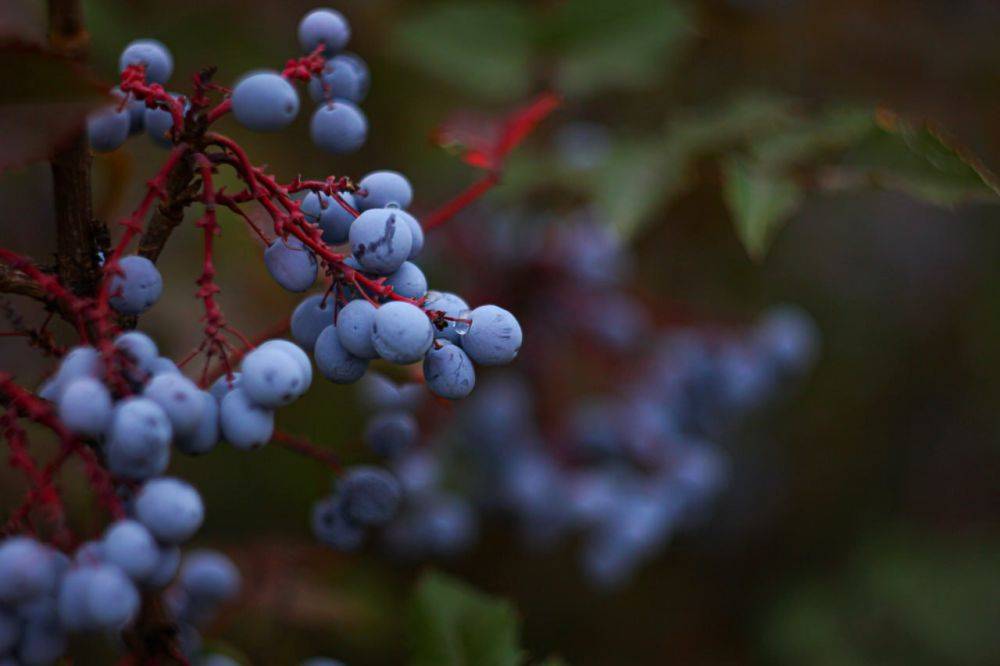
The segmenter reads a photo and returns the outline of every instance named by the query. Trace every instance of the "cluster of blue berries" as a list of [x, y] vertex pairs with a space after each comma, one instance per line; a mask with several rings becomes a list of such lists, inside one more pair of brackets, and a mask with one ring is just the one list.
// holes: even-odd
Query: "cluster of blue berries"
[[[436, 395], [453, 400], [467, 397], [476, 385], [474, 363], [487, 366], [507, 364], [517, 356], [522, 340], [521, 326], [510, 312], [490, 304], [470, 310], [465, 301], [451, 293], [429, 291], [426, 277], [414, 260], [425, 244], [420, 222], [405, 210], [412, 201], [412, 188], [405, 177], [393, 171], [377, 171], [364, 176], [355, 195], [340, 194], [362, 213], [356, 218], [324, 194], [309, 193], [300, 204], [305, 215], [322, 228], [325, 241], [331, 244], [349, 243], [351, 254], [346, 263], [354, 270], [392, 290], [373, 291], [356, 282], [328, 293], [310, 295], [297, 306], [290, 321], [293, 338], [305, 349], [312, 351], [320, 374], [336, 383], [354, 383], [364, 375], [371, 361], [379, 358], [394, 364], [406, 365], [422, 361], [426, 388]], [[264, 259], [271, 274], [280, 285], [291, 291], [304, 291], [315, 282], [318, 270], [315, 256], [295, 240], [276, 239], [268, 249]]]
[[[483, 518], [499, 514], [514, 520], [528, 545], [543, 549], [572, 536], [582, 544], [581, 564], [588, 578], [599, 586], [620, 586], [641, 564], [658, 553], [677, 530], [693, 522], [724, 487], [729, 462], [721, 443], [743, 415], [765, 404], [810, 367], [816, 356], [818, 334], [810, 317], [797, 308], [779, 305], [746, 330], [708, 326], [657, 331], [646, 308], [622, 288], [628, 273], [628, 255], [605, 226], [577, 221], [562, 228], [526, 258], [522, 251], [531, 239], [517, 236], [522, 253], [503, 253], [503, 224], [498, 226], [493, 260], [546, 265], [552, 274], [551, 289], [535, 295], [545, 303], [527, 304], [542, 356], [548, 345], [565, 345], [567, 329], [588, 348], [611, 356], [616, 367], [631, 368], [614, 381], [611, 393], [585, 391], [561, 404], [559, 421], [542, 426], [535, 411], [536, 385], [544, 385], [550, 373], [533, 358], [520, 371], [490, 376], [457, 410], [452, 426], [431, 436], [423, 447], [415, 424], [395, 411], [391, 417], [376, 416], [369, 422], [370, 444], [391, 451], [393, 470], [404, 491], [399, 514], [383, 531], [383, 543], [392, 554], [412, 559], [453, 556], [474, 545]], [[372, 389], [387, 405], [393, 405], [391, 387], [384, 380]], [[598, 290], [602, 299], [589, 297]]]
[[[318, 105], [310, 121], [311, 138], [317, 147], [335, 154], [344, 154], [356, 151], [366, 142], [369, 122], [359, 105], [367, 95], [370, 85], [370, 73], [366, 64], [358, 55], [343, 51], [350, 37], [350, 28], [344, 16], [333, 9], [317, 9], [306, 15], [300, 23], [298, 30], [299, 41], [304, 53], [314, 53], [322, 44], [325, 63], [321, 72], [309, 82], [309, 95]], [[271, 132], [282, 130], [294, 121], [300, 109], [299, 95], [289, 80], [276, 71], [254, 71], [244, 75], [234, 85], [230, 99], [232, 113], [239, 123], [254, 131]], [[87, 129], [90, 145], [96, 152], [110, 152], [120, 147], [130, 135], [145, 131], [156, 144], [169, 147], [174, 120], [168, 110], [124, 94], [118, 88], [113, 93], [114, 103], [92, 113], [88, 118]], [[173, 72], [173, 57], [165, 45], [153, 39], [139, 39], [127, 45], [119, 59], [120, 72], [135, 64], [145, 65], [147, 83], [166, 84]], [[185, 96], [171, 94], [187, 111], [189, 105]]]
[[[185, 637], [197, 636], [194, 626], [209, 620], [219, 605], [233, 599], [239, 592], [240, 576], [231, 561], [219, 552], [200, 550], [181, 556], [180, 544], [190, 538], [202, 522], [202, 505], [195, 490], [180, 480], [162, 477], [145, 482], [130, 501], [131, 517], [111, 523], [99, 540], [82, 543], [71, 556], [25, 536], [10, 537], [0, 542], [0, 656], [0, 664], [46, 665], [54, 663], [65, 654], [69, 635], [82, 633], [109, 634], [124, 632], [136, 620], [144, 591], [166, 589], [175, 616]], [[181, 646], [190, 657], [198, 652], [197, 641], [185, 638]]]

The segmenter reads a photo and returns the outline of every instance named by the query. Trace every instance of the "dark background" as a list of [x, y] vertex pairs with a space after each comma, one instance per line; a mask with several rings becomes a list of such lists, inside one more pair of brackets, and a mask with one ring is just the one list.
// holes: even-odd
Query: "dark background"
[[[823, 357], [811, 376], [789, 398], [745, 424], [727, 445], [733, 456], [733, 482], [704, 527], [682, 537], [620, 593], [593, 591], [576, 569], [572, 544], [552, 555], [532, 556], [498, 523], [468, 557], [439, 565], [482, 589], [509, 597], [522, 614], [525, 646], [536, 657], [558, 652], [572, 664], [1000, 664], [1000, 447], [1000, 230], [997, 207], [984, 204], [937, 208], [898, 192], [869, 190], [811, 195], [760, 265], [749, 260], [731, 226], [714, 168], [698, 165], [689, 188], [655, 210], [632, 238], [637, 280], [659, 308], [682, 307], [711, 319], [750, 318], [772, 303], [794, 301], [813, 313], [823, 334]], [[535, 140], [543, 151], [547, 134], [575, 119], [599, 122], [619, 137], [642, 137], [679, 109], [724, 103], [736, 93], [753, 89], [792, 95], [808, 106], [842, 103], [889, 107], [917, 120], [932, 120], [994, 168], [999, 163], [1000, 6], [989, 0], [720, 0], [693, 4], [681, 54], [640, 84], [568, 94], [566, 104]], [[257, 664], [286, 664], [312, 652], [336, 655], [355, 665], [399, 663], [406, 653], [403, 607], [419, 567], [400, 567], [372, 553], [347, 557], [313, 546], [307, 527], [308, 508], [329, 482], [325, 471], [273, 448], [251, 456], [223, 449], [204, 460], [175, 462], [172, 471], [194, 481], [205, 495], [209, 516], [197, 542], [222, 548], [237, 558], [246, 580], [245, 600], [218, 621], [208, 638], [235, 646]], [[305, 112], [292, 130], [275, 136], [253, 135], [228, 122], [225, 128], [279, 175], [359, 174], [376, 167], [398, 168], [411, 176], [423, 211], [458, 190], [474, 176], [427, 139], [434, 126], [456, 109], [500, 112], [553, 82], [552, 57], [560, 41], [541, 39], [524, 80], [501, 67], [481, 71], [497, 85], [463, 84], [453, 71], [427, 64], [408, 37], [438, 2], [337, 2], [354, 26], [353, 48], [371, 64], [374, 87], [364, 107], [373, 127], [367, 147], [345, 159], [321, 155], [308, 144]], [[296, 50], [294, 27], [311, 2], [88, 2], [95, 71], [109, 80], [120, 48], [133, 37], [150, 36], [166, 41], [175, 55], [177, 89], [197, 67], [216, 63], [223, 83], [251, 68], [279, 65]], [[267, 280], [255, 241], [240, 230], [224, 235], [219, 262], [226, 314], [245, 332], [260, 329], [296, 303]], [[175, 235], [163, 256], [168, 297], [141, 322], [178, 358], [198, 340], [197, 309], [191, 298], [198, 264], [198, 235], [190, 224]], [[51, 250], [51, 208], [47, 169], [38, 165], [0, 178], [3, 244], [43, 256]], [[367, 458], [357, 442], [362, 422], [351, 390], [319, 382], [306, 398], [279, 415], [280, 426], [341, 450], [348, 461]], [[114, 220], [125, 212], [161, 153], [141, 137], [116, 154], [95, 160], [96, 199], [101, 216]], [[472, 288], [476, 272], [442, 252], [428, 269], [433, 284]], [[0, 364], [30, 383], [44, 374], [16, 339], [0, 342]], [[564, 199], [515, 184], [496, 199], [566, 210]], [[6, 472], [0, 498], [11, 507], [22, 489]], [[543, 17], [558, 12], [560, 2], [516, 3]], [[635, 38], [609, 21], [603, 37], [624, 44]], [[73, 469], [64, 479], [83, 507], [89, 506]], [[465, 3], [467, 13], [495, 11], [478, 3]]]

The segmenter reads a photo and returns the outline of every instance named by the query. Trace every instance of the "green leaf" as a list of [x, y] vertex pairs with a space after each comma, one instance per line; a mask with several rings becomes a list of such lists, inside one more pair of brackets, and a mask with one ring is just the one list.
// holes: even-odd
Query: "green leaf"
[[778, 230], [799, 207], [803, 198], [803, 191], [790, 177], [772, 172], [734, 157], [725, 161], [723, 165], [723, 197], [734, 219], [737, 233], [748, 253], [756, 262], [762, 260]]
[[433, 572], [424, 576], [418, 586], [412, 605], [410, 617], [410, 634], [414, 644], [412, 666], [518, 666], [523, 660], [518, 641], [518, 622], [513, 607], [507, 602], [489, 597], [450, 577]]
[[526, 7], [506, 2], [463, 2], [427, 6], [399, 22], [394, 34], [394, 44], [406, 61], [423, 70], [426, 74], [455, 86], [470, 94], [498, 101], [523, 98], [528, 92], [531, 80], [532, 34], [533, 18]]
[[995, 198], [1000, 192], [1000, 185], [995, 175], [973, 157], [954, 145], [930, 126], [913, 126], [891, 112], [881, 111], [877, 117], [877, 124], [847, 155], [842, 165], [868, 175], [876, 184], [895, 189], [899, 189], [919, 198], [941, 205], [952, 205], [966, 201]]
[[751, 153], [756, 161], [775, 169], [815, 160], [834, 154], [839, 154], [867, 136], [874, 128], [874, 116], [870, 109], [838, 108], [823, 113], [817, 117], [797, 119], [788, 126], [761, 137], [751, 144]]
[[549, 30], [557, 56], [557, 88], [569, 95], [585, 95], [607, 89], [638, 88], [661, 82], [664, 76], [676, 63], [693, 36], [692, 18], [685, 5], [669, 0], [571, 0], [558, 6], [549, 24]]

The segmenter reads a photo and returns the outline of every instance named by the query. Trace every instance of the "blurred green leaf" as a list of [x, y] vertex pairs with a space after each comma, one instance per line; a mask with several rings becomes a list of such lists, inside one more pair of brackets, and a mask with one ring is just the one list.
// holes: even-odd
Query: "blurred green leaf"
[[495, 100], [517, 99], [527, 95], [531, 81], [532, 31], [533, 19], [527, 8], [507, 2], [454, 2], [420, 8], [418, 12], [400, 21], [394, 32], [394, 42], [407, 61], [420, 68], [427, 74], [456, 86], [468, 93]]
[[764, 135], [752, 143], [750, 150], [756, 161], [774, 168], [793, 165], [843, 151], [856, 143], [875, 128], [873, 112], [869, 109], [839, 108], [821, 114], [815, 118], [802, 118], [775, 132]]
[[756, 261], [760, 261], [766, 253], [776, 233], [802, 203], [803, 191], [791, 178], [737, 158], [729, 158], [722, 165], [723, 187], [723, 198], [733, 217], [738, 235], [749, 255]]
[[929, 126], [915, 126], [884, 110], [878, 115], [877, 124], [846, 156], [842, 165], [868, 175], [878, 184], [904, 191], [919, 198], [941, 205], [952, 205], [965, 201], [987, 198], [991, 199], [1000, 193], [1000, 184], [995, 176], [974, 158], [955, 146]]
[[607, 89], [637, 88], [661, 82], [664, 76], [676, 63], [694, 34], [692, 19], [686, 5], [669, 0], [571, 0], [560, 5], [551, 17], [548, 26], [557, 59], [557, 88], [568, 95], [581, 96]]
[[505, 601], [489, 597], [450, 577], [433, 572], [424, 576], [418, 586], [412, 605], [410, 619], [410, 634], [414, 644], [413, 666], [516, 666], [523, 661], [518, 642], [518, 622], [513, 607]]

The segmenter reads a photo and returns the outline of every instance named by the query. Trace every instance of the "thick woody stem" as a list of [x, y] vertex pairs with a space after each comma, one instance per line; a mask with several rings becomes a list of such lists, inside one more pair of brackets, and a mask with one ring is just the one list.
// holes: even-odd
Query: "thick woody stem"
[[[57, 236], [57, 271], [64, 285], [79, 295], [93, 295], [100, 281], [99, 253], [107, 243], [108, 233], [103, 224], [93, 218], [90, 170], [91, 158], [85, 135], [81, 133], [51, 159]], [[49, 30], [49, 45], [56, 52], [78, 61], [86, 60], [89, 48], [89, 36], [84, 27], [82, 2], [78, 0], [50, 0], [48, 4]]]

